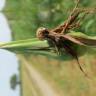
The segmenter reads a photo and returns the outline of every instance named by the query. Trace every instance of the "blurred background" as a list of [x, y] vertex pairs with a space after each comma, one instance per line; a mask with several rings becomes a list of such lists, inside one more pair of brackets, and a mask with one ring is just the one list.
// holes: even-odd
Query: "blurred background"
[[[9, 23], [11, 27], [13, 32], [13, 36], [15, 40], [20, 39], [30, 38], [35, 36], [36, 30], [38, 27], [43, 26], [51, 29], [52, 28], [56, 27], [58, 25], [63, 23], [68, 17], [70, 13], [70, 12], [73, 8], [75, 6], [76, 0], [41, 0], [34, 0], [36, 1], [30, 0], [7, 0], [6, 6], [4, 10], [3, 10], [7, 17], [9, 21]], [[86, 16], [86, 19], [83, 24], [79, 31], [81, 31], [87, 34], [94, 35], [96, 30], [95, 25], [96, 27], [96, 13]], [[81, 0], [80, 7], [84, 7], [84, 8], [88, 7], [88, 8], [92, 7], [92, 8], [96, 7], [96, 3], [95, 0]], [[19, 33], [19, 37], [18, 35]]]
[[[50, 58], [47, 56], [40, 55], [34, 54], [36, 55], [28, 54], [24, 54], [24, 56], [27, 60], [27, 62], [30, 62], [30, 65], [35, 67], [35, 69], [39, 71], [39, 73], [43, 75], [44, 79], [45, 77], [46, 79], [60, 95], [58, 96], [95, 96], [96, 94], [96, 51], [92, 50], [93, 49], [88, 49], [85, 55], [81, 57], [80, 58], [80, 62], [82, 65], [84, 69], [91, 78], [91, 79], [86, 78], [79, 69], [74, 60], [62, 60], [54, 58]], [[67, 19], [69, 15], [71, 10], [74, 8], [76, 1], [77, 0], [6, 0], [6, 5], [4, 9], [2, 11], [5, 15], [8, 21], [8, 23], [10, 27], [12, 36], [12, 40], [18, 40], [27, 39], [35, 37], [36, 32], [37, 28], [42, 26], [47, 28], [51, 29], [61, 24]], [[37, 86], [35, 86], [34, 81], [32, 84], [30, 77], [28, 77], [28, 73], [26, 71], [24, 65], [24, 63], [21, 59], [20, 66], [20, 70], [19, 68], [21, 79], [22, 84], [21, 86], [22, 94], [20, 95], [25, 96], [43, 96], [39, 94], [35, 95], [33, 94], [34, 90], [31, 90], [35, 88], [36, 93], [40, 93], [40, 89], [37, 88]], [[83, 19], [82, 26], [77, 30], [74, 31], [79, 31], [91, 36], [95, 36], [96, 34], [96, 13], [95, 13], [87, 16], [86, 17], [84, 21]], [[94, 0], [79, 0], [81, 1], [79, 6], [82, 8], [96, 8], [96, 1]]]

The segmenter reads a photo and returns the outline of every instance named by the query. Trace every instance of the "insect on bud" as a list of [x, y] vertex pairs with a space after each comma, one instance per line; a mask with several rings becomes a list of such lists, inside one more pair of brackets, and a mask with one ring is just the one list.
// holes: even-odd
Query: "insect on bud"
[[37, 29], [36, 36], [39, 40], [45, 40], [46, 36], [46, 34], [47, 36], [49, 32], [48, 32], [46, 28], [42, 27], [41, 27]]

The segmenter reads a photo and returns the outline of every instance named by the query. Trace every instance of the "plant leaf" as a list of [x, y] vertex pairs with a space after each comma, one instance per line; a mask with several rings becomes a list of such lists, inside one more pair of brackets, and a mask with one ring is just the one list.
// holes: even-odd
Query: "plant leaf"
[[80, 32], [75, 32], [73, 31], [69, 33], [66, 35], [70, 37], [67, 38], [71, 38], [75, 40], [73, 41], [72, 39], [71, 41], [79, 45], [88, 46], [92, 47], [96, 47], [96, 36], [92, 37], [94, 36], [89, 36]]
[[25, 50], [46, 50], [50, 47], [49, 46], [46, 40], [45, 41], [41, 41], [36, 38], [31, 39], [21, 40], [9, 42], [8, 43], [4, 43], [2, 44], [1, 42], [0, 47], [1, 49], [5, 49], [15, 51], [17, 51], [22, 50], [20, 51]]

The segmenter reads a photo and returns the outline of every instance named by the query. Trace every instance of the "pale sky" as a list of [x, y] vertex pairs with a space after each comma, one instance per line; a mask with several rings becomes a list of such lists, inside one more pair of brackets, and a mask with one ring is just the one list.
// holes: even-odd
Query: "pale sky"
[[0, 0], [0, 10], [2, 10], [4, 8], [6, 0]]
[[[1, 50], [0, 48], [0, 96], [19, 96], [20, 92], [19, 94], [19, 88], [18, 86], [16, 91], [11, 90], [10, 87], [10, 76], [15, 73], [18, 74], [18, 60], [15, 54], [7, 51], [5, 50]], [[12, 37], [11, 39], [11, 31], [5, 16], [1, 13], [0, 14], [0, 42], [7, 42], [11, 41]], [[0, 0], [0, 9], [1, 11], [4, 6], [5, 0]]]

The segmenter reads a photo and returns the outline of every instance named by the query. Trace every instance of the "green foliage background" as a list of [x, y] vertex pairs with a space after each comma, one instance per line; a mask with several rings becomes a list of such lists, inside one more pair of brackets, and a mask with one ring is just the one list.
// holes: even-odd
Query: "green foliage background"
[[[7, 0], [6, 6], [4, 10], [5, 13], [9, 21], [11, 28], [12, 28], [13, 36], [15, 40], [20, 39], [31, 38], [35, 36], [36, 30], [38, 27], [43, 26], [51, 29], [64, 22], [67, 18], [70, 12], [75, 5], [74, 0]], [[96, 17], [96, 13], [88, 16], [87, 16], [85, 21], [82, 26], [79, 30], [89, 35], [94, 35], [96, 31]], [[80, 8], [81, 7], [92, 7], [92, 8], [96, 6], [96, 4], [95, 0], [81, 0]]]

